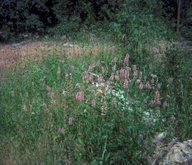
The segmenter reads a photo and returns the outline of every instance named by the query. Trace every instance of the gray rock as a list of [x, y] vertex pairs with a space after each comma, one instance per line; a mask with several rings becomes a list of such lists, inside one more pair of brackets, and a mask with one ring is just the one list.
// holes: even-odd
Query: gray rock
[[159, 163], [161, 165], [167, 165], [171, 164], [175, 165], [179, 164], [178, 165], [182, 164], [183, 165], [191, 165], [192, 163], [192, 141], [191, 139], [189, 140], [182, 142], [184, 143], [178, 142], [169, 150], [169, 151], [166, 155]]

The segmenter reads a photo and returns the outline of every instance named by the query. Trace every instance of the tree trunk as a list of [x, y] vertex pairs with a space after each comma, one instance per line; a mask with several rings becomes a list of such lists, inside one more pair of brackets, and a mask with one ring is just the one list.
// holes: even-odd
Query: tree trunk
[[180, 18], [180, 12], [181, 0], [178, 0], [178, 4], [177, 17], [177, 24], [176, 31], [178, 34], [179, 30]]

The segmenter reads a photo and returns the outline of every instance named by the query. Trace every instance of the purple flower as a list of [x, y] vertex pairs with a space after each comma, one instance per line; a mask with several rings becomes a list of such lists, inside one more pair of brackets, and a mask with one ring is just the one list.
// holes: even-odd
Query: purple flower
[[172, 83], [173, 82], [173, 78], [169, 78], [169, 83]]
[[160, 115], [160, 110], [158, 110], [157, 113], [157, 115]]
[[143, 85], [142, 82], [140, 82], [139, 89], [143, 89]]
[[145, 98], [143, 102], [146, 103], [147, 103], [147, 100]]
[[151, 101], [151, 105], [154, 105], [154, 101], [152, 99]]

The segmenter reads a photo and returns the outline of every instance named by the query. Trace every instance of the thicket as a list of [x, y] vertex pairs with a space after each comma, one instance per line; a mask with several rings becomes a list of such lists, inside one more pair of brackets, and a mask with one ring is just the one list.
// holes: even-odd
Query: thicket
[[[143, 36], [147, 39], [146, 35], [155, 37], [166, 36], [169, 40], [176, 29], [177, 9], [177, 0], [172, 0], [171, 3], [163, 0], [159, 1], [153, 0], [149, 1], [145, 0], [118, 0], [120, 1], [112, 0], [103, 0], [97, 1], [91, 0], [84, 0], [76, 1], [68, 0], [64, 1], [54, 0], [43, 0], [39, 1], [35, 0], [8, 0], [3, 0], [0, 6], [0, 27], [1, 31], [0, 38], [1, 42], [8, 42], [23, 39], [24, 34], [28, 34], [29, 36], [49, 34], [53, 35], [57, 34], [62, 35], [68, 35], [72, 37], [76, 36], [81, 29], [88, 30], [95, 29], [94, 33], [101, 34], [106, 32], [114, 37], [120, 36], [125, 39], [126, 34], [126, 40], [133, 40], [137, 41], [138, 39], [137, 35]], [[192, 3], [188, 0], [186, 1], [181, 1], [180, 23], [180, 33], [184, 37], [191, 39], [192, 12]]]

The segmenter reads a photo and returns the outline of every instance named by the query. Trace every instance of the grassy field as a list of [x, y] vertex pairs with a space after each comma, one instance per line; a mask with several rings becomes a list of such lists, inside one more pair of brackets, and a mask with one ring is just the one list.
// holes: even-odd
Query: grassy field
[[191, 80], [191, 49], [185, 50], [170, 42], [160, 41], [131, 43], [126, 45], [106, 38], [98, 38], [92, 34], [83, 34], [79, 40], [73, 41], [64, 36], [60, 38], [55, 38], [39, 41], [35, 41], [22, 45], [18, 45], [14, 47], [10, 45], [1, 46], [0, 55], [0, 65], [1, 69], [0, 86], [0, 90], [1, 154], [1, 164], [94, 164], [144, 164], [151, 163], [149, 158], [153, 153], [155, 146], [152, 141], [153, 137], [160, 132], [166, 132], [166, 144], [176, 137], [181, 141], [191, 138], [192, 115], [191, 102], [192, 104], [191, 89], [192, 85]]

